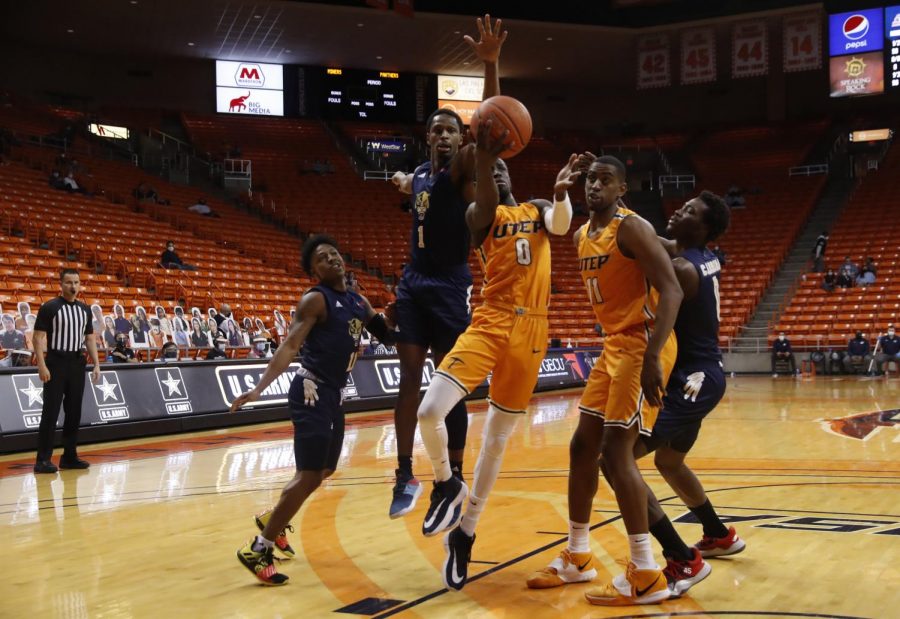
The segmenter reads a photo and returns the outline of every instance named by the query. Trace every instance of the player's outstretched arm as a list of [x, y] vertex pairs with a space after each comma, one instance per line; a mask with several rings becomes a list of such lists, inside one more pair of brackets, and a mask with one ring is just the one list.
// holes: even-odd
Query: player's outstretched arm
[[496, 210], [499, 204], [499, 192], [496, 182], [493, 177], [494, 166], [501, 152], [509, 147], [509, 130], [504, 130], [502, 134], [496, 137], [491, 135], [493, 120], [489, 119], [479, 124], [477, 139], [475, 147], [475, 176], [482, 181], [476, 183], [475, 196], [475, 201], [470, 204], [466, 212], [466, 221], [474, 242], [476, 246], [480, 246], [487, 234], [496, 216]]
[[633, 257], [644, 275], [659, 293], [654, 329], [650, 337], [644, 357], [641, 379], [641, 385], [647, 400], [652, 406], [660, 406], [665, 387], [659, 357], [665, 343], [672, 331], [680, 304], [683, 298], [683, 293], [675, 274], [672, 262], [660, 243], [651, 225], [640, 217], [627, 217], [618, 228], [617, 242], [625, 255]]
[[230, 408], [232, 413], [251, 401], [258, 400], [264, 390], [290, 366], [313, 327], [320, 321], [326, 319], [327, 313], [324, 295], [317, 291], [311, 291], [304, 295], [298, 305], [294, 321], [291, 325], [287, 335], [268, 364], [264, 373], [256, 387], [235, 399]]
[[396, 171], [390, 181], [397, 186], [400, 192], [406, 194], [412, 194], [412, 184], [413, 174], [400, 171]]
[[498, 18], [492, 26], [490, 14], [486, 14], [483, 19], [477, 17], [476, 24], [479, 34], [479, 39], [477, 43], [470, 35], [465, 35], [464, 39], [473, 50], [476, 55], [484, 64], [484, 77], [483, 100], [500, 94], [499, 77], [499, 57], [502, 46], [508, 36], [508, 32], [502, 29], [502, 20]]
[[543, 210], [543, 218], [546, 228], [551, 234], [562, 235], [567, 233], [571, 224], [573, 212], [572, 205], [568, 195], [568, 191], [584, 171], [578, 167], [579, 155], [573, 153], [566, 164], [559, 172], [554, 187], [554, 203]]
[[378, 341], [390, 346], [396, 343], [393, 329], [388, 323], [384, 314], [376, 312], [371, 305], [367, 298], [363, 296], [363, 300], [366, 311], [366, 329], [376, 337]]

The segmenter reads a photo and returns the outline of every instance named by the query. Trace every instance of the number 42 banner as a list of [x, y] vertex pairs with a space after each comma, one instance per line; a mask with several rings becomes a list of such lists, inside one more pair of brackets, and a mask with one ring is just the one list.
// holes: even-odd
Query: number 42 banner
[[732, 70], [733, 78], [740, 78], [768, 74], [768, 41], [765, 21], [749, 21], [735, 24], [733, 29], [732, 52]]

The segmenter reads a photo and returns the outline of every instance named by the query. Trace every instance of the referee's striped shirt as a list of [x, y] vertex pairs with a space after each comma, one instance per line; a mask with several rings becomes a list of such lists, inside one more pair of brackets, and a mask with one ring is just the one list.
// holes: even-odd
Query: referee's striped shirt
[[93, 329], [90, 311], [87, 305], [80, 301], [68, 302], [60, 296], [43, 304], [38, 312], [34, 327], [34, 331], [45, 331], [47, 334], [48, 350], [56, 352], [80, 352], [84, 347], [85, 337], [93, 334]]

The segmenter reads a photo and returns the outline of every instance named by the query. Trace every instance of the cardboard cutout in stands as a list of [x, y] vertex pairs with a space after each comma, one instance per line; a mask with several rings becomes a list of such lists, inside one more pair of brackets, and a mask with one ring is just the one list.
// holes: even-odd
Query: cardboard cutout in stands
[[114, 322], [116, 333], [122, 333], [128, 335], [131, 331], [131, 322], [126, 318], [124, 308], [119, 302], [113, 305], [114, 318]]

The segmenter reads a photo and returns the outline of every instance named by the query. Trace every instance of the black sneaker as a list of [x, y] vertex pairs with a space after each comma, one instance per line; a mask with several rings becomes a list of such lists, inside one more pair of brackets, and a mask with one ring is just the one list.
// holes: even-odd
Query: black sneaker
[[258, 551], [253, 550], [254, 537], [246, 545], [237, 551], [237, 557], [242, 564], [263, 584], [271, 586], [285, 585], [288, 580], [288, 576], [278, 573], [274, 563], [273, 552], [271, 548]]
[[59, 469], [87, 469], [91, 466], [87, 461], [79, 459], [77, 456], [73, 457], [62, 456], [60, 459]]
[[57, 473], [58, 469], [51, 461], [47, 460], [37, 461], [33, 468], [34, 473], [41, 474], [48, 474]]
[[456, 527], [444, 537], [444, 546], [447, 554], [443, 569], [443, 578], [446, 588], [454, 590], [461, 590], [467, 582], [467, 572], [468, 564], [471, 558], [471, 550], [475, 540], [475, 535], [470, 537], [464, 533], [460, 527]]
[[426, 513], [422, 528], [423, 536], [433, 536], [457, 525], [461, 516], [461, 509], [456, 509], [466, 498], [468, 491], [467, 485], [452, 475], [448, 480], [435, 483], [431, 494], [430, 505]]

